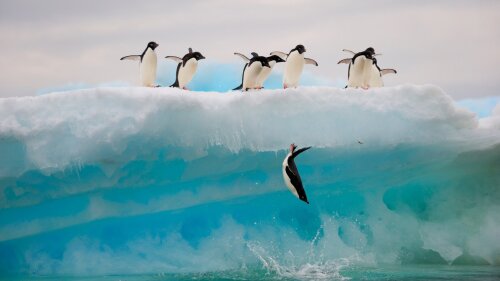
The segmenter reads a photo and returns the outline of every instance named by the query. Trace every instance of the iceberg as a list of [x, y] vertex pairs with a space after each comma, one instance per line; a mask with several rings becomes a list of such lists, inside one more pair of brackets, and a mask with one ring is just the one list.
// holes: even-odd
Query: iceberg
[[[451, 263], [465, 253], [495, 265], [500, 259], [499, 235], [500, 191], [500, 112], [498, 105], [492, 116], [479, 119], [471, 112], [459, 106], [441, 89], [432, 85], [404, 85], [369, 90], [343, 89], [328, 87], [302, 87], [294, 89], [241, 92], [192, 92], [170, 88], [94, 88], [28, 97], [0, 99], [0, 271], [15, 274], [83, 274], [202, 272], [240, 269], [256, 266], [286, 275], [291, 269], [312, 268], [324, 265], [336, 269], [348, 264], [400, 263], [403, 256], [405, 263]], [[311, 206], [304, 204], [291, 195], [283, 183], [281, 165], [290, 143], [313, 147], [297, 161]]]

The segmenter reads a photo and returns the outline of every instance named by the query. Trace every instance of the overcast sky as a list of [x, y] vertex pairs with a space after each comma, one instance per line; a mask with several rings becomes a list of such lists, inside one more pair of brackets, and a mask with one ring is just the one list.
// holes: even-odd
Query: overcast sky
[[254, 51], [265, 54], [275, 50], [288, 51], [297, 44], [305, 44], [307, 51], [306, 56], [316, 59], [320, 67], [305, 67], [313, 75], [338, 82], [347, 79], [347, 65], [336, 65], [337, 61], [346, 57], [343, 48], [359, 51], [371, 46], [384, 55], [378, 59], [380, 67], [397, 69], [399, 74], [385, 78], [386, 86], [408, 83], [423, 84], [431, 83], [440, 86], [456, 99], [499, 96], [500, 76], [500, 1], [466, 1], [454, 0], [432, 1], [305, 1], [298, 0], [274, 1], [230, 1], [226, 0], [204, 1], [35, 1], [0, 1], [0, 28], [2, 61], [0, 65], [0, 97], [35, 95], [40, 89], [74, 83], [84, 83], [92, 85], [121, 81], [135, 85], [138, 80], [138, 67], [131, 62], [118, 61], [121, 56], [141, 53], [149, 40], [160, 44], [157, 52], [161, 58], [167, 55], [184, 55], [189, 46], [200, 51], [213, 62], [224, 64], [241, 64], [241, 60], [232, 54], [236, 51], [246, 53]]

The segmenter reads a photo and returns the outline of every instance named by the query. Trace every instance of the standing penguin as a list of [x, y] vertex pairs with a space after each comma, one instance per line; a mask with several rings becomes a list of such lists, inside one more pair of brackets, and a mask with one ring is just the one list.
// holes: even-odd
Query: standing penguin
[[353, 58], [344, 59], [338, 62], [338, 64], [344, 63], [349, 64], [348, 73], [348, 83], [347, 87], [361, 87], [364, 89], [368, 89], [371, 75], [373, 61], [372, 60], [376, 54], [375, 55], [375, 51], [371, 46], [364, 51], [356, 53], [349, 50], [342, 50], [354, 54]]
[[270, 67], [268, 68], [263, 68], [262, 70], [256, 79], [256, 88], [258, 89], [262, 89], [264, 83], [270, 75], [273, 68], [276, 64], [281, 62], [285, 62], [286, 61], [277, 55], [272, 55], [267, 57], [268, 62]]
[[278, 55], [284, 59], [286, 58], [285, 70], [283, 78], [283, 86], [285, 89], [291, 87], [297, 87], [299, 83], [303, 68], [305, 64], [310, 64], [318, 66], [318, 63], [314, 60], [309, 58], [305, 58], [303, 54], [307, 51], [303, 45], [298, 45], [287, 54], [279, 51], [272, 52], [271, 55]]
[[198, 61], [206, 58], [199, 52], [193, 52], [192, 48], [188, 48], [189, 52], [181, 58], [176, 56], [166, 56], [165, 58], [174, 60], [178, 63], [176, 71], [176, 81], [169, 87], [175, 87], [183, 89], [187, 89], [186, 86], [192, 79], [197, 69]]
[[395, 74], [398, 72], [394, 69], [380, 69], [380, 68], [377, 63], [377, 59], [376, 58], [372, 58], [373, 63], [372, 63], [370, 71], [370, 75], [368, 83], [368, 87], [383, 87], [384, 85], [382, 77], [383, 75], [391, 73]]
[[140, 77], [141, 85], [147, 87], [155, 87], [159, 86], [155, 84], [157, 67], [157, 56], [155, 50], [159, 45], [152, 41], [148, 43], [146, 48], [141, 55], [131, 55], [123, 57], [119, 60], [131, 60], [140, 61]]
[[266, 57], [260, 56], [256, 53], [252, 51], [252, 58], [248, 59], [245, 55], [238, 53], [233, 53], [239, 56], [247, 62], [243, 70], [242, 79], [242, 84], [232, 90], [240, 90], [245, 91], [256, 88], [256, 80], [259, 75], [264, 68], [270, 68], [269, 62]]
[[296, 157], [301, 153], [311, 148], [312, 147], [305, 147], [298, 150], [294, 150], [298, 147], [292, 143], [290, 146], [290, 150], [283, 162], [282, 167], [282, 171], [285, 184], [294, 195], [301, 200], [309, 204], [299, 173], [295, 164], [294, 159]]
[[[264, 67], [256, 78], [255, 82], [255, 86], [254, 89], [262, 89], [263, 87], [264, 82], [266, 81], [270, 74], [273, 68], [276, 64], [281, 62], [285, 62], [285, 60], [279, 56], [277, 55], [272, 55], [267, 57], [267, 60], [269, 64], [269, 68]], [[244, 55], [239, 53], [235, 53], [235, 55], [237, 55], [241, 57], [245, 62], [249, 62], [249, 59]]]

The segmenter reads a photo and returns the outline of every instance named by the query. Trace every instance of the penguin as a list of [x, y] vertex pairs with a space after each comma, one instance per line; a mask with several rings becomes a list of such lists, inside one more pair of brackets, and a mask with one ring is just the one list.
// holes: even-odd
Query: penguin
[[354, 87], [356, 88], [361, 87], [364, 89], [368, 89], [369, 80], [371, 75], [372, 60], [375, 55], [380, 55], [375, 53], [375, 51], [371, 46], [364, 51], [356, 53], [352, 51], [344, 49], [343, 51], [345, 51], [355, 55], [349, 59], [344, 59], [338, 62], [338, 64], [344, 63], [349, 64], [348, 73], [348, 85], [345, 87]]
[[[279, 56], [277, 55], [272, 55], [267, 57], [267, 61], [268, 61], [270, 67], [268, 68], [263, 68], [258, 76], [257, 76], [254, 89], [262, 89], [263, 87], [264, 82], [266, 81], [270, 74], [273, 68], [276, 64], [281, 62], [285, 62], [285, 60]], [[234, 53], [239, 56], [246, 62], [250, 61], [247, 57], [242, 54], [238, 53]]]
[[370, 76], [368, 82], [368, 87], [383, 87], [384, 85], [383, 81], [382, 76], [390, 73], [395, 74], [398, 72], [394, 69], [380, 69], [380, 68], [377, 63], [377, 59], [375, 57], [371, 59], [373, 60], [370, 71]]
[[145, 49], [141, 55], [131, 55], [123, 57], [119, 60], [134, 60], [140, 62], [140, 77], [141, 85], [147, 87], [159, 87], [155, 84], [157, 67], [157, 56], [155, 50], [159, 45], [151, 40], [148, 44]]
[[294, 195], [301, 200], [309, 204], [301, 179], [294, 160], [299, 154], [311, 148], [312, 147], [306, 147], [296, 150], [297, 146], [292, 143], [290, 146], [290, 150], [283, 162], [282, 167], [282, 171], [285, 184]]
[[165, 58], [174, 60], [178, 63], [176, 71], [176, 81], [169, 87], [175, 87], [183, 89], [187, 89], [186, 86], [192, 79], [197, 69], [198, 63], [199, 60], [206, 59], [200, 52], [193, 52], [192, 48], [188, 48], [189, 52], [181, 58], [176, 56], [166, 56]]
[[270, 67], [268, 68], [263, 68], [260, 73], [256, 79], [256, 89], [260, 89], [264, 88], [263, 85], [271, 73], [272, 70], [274, 66], [278, 63], [284, 62], [286, 61], [277, 55], [272, 55], [267, 57], [268, 62]]
[[303, 68], [305, 64], [311, 64], [317, 66], [319, 65], [315, 60], [308, 58], [303, 57], [306, 50], [304, 46], [299, 44], [294, 48], [287, 54], [279, 51], [272, 52], [271, 55], [277, 55], [285, 59], [286, 58], [285, 70], [283, 78], [283, 85], [284, 89], [291, 87], [297, 87], [299, 83]]
[[232, 90], [239, 90], [246, 91], [256, 88], [256, 80], [263, 68], [270, 68], [269, 62], [266, 57], [260, 56], [256, 53], [252, 51], [252, 58], [250, 59], [244, 55], [239, 53], [233, 53], [239, 56], [247, 62], [243, 70], [242, 77], [242, 84]]

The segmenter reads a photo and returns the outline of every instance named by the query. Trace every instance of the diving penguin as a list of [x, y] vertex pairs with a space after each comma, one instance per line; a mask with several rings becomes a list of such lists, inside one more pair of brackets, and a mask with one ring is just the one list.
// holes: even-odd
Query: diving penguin
[[317, 66], [319, 65], [315, 60], [308, 58], [303, 57], [306, 50], [303, 45], [298, 45], [287, 54], [279, 51], [272, 52], [271, 55], [277, 55], [284, 59], [286, 59], [285, 70], [283, 78], [283, 86], [285, 89], [291, 87], [297, 87], [299, 83], [303, 68], [305, 64], [311, 64]]
[[166, 56], [165, 58], [174, 60], [178, 63], [176, 71], [176, 81], [169, 87], [175, 87], [183, 89], [187, 89], [186, 86], [192, 79], [197, 69], [198, 63], [199, 60], [206, 59], [200, 52], [193, 52], [192, 48], [188, 48], [189, 52], [181, 58], [176, 56]]
[[298, 150], [294, 150], [298, 147], [292, 143], [290, 146], [290, 150], [283, 162], [282, 167], [282, 171], [285, 184], [294, 195], [301, 200], [309, 204], [299, 173], [295, 164], [294, 159], [301, 153], [311, 148], [312, 147], [305, 147]]
[[242, 84], [232, 90], [239, 90], [246, 91], [250, 89], [256, 89], [256, 82], [257, 78], [263, 69], [264, 68], [271, 68], [266, 57], [260, 56], [256, 53], [252, 51], [252, 58], [248, 59], [245, 55], [238, 53], [233, 53], [239, 56], [247, 62], [243, 70], [242, 79]]
[[141, 85], [147, 87], [155, 87], [159, 86], [155, 84], [157, 67], [157, 56], [155, 50], [159, 45], [152, 41], [148, 43], [146, 48], [141, 55], [131, 55], [123, 57], [119, 60], [134, 60], [140, 62], [140, 77]]

